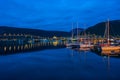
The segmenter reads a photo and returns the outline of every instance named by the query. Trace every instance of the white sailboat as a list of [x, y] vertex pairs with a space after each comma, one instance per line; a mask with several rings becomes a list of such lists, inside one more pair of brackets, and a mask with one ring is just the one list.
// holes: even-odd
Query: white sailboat
[[89, 48], [89, 51], [92, 46], [93, 48], [93, 45], [90, 40], [89, 38], [90, 37], [86, 35], [86, 31], [84, 29], [84, 37], [82, 43], [80, 44], [80, 48], [83, 49], [87, 48], [86, 49], [88, 50]]
[[80, 43], [78, 41], [78, 22], [77, 25], [77, 39], [76, 37], [77, 42], [72, 40], [74, 40], [74, 35], [73, 26], [73, 22], [72, 24], [72, 33], [71, 42], [67, 43], [66, 46], [66, 47], [75, 48], [79, 48], [80, 47]]

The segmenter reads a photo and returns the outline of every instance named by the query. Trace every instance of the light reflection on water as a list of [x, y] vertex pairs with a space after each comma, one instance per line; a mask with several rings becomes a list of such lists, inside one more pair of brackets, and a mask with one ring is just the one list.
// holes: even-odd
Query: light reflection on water
[[13, 53], [21, 52], [28, 51], [36, 50], [34, 49], [40, 50], [44, 48], [45, 50], [45, 48], [49, 48], [50, 46], [50, 48], [54, 46], [55, 47], [59, 46], [63, 47], [61, 46], [65, 47], [65, 42], [61, 41], [59, 41], [55, 40], [57, 41], [45, 42], [40, 42], [32, 44], [28, 44], [16, 45], [7, 45], [1, 46], [0, 50], [0, 54], [4, 54]]
[[120, 65], [120, 59], [116, 58], [112, 58], [108, 56], [99, 56], [93, 53], [88, 51], [84, 52], [73, 50], [63, 48], [61, 49], [56, 49], [40, 51], [33, 52], [29, 52], [29, 54], [21, 54], [4, 56], [0, 56], [0, 66], [1, 64], [0, 73], [0, 80], [25, 80], [23, 79], [28, 80], [48, 80], [52, 79], [53, 80], [91, 80], [116, 80], [120, 79], [119, 77]]
[[[0, 56], [0, 80], [118, 80], [120, 79], [119, 75], [120, 69], [120, 60], [119, 58], [115, 58], [108, 56], [101, 56], [96, 54], [89, 51], [85, 51], [73, 50], [65, 48], [55, 49], [50, 49], [48, 45], [48, 49], [41, 51], [29, 52], [25, 52], [29, 54], [15, 54], [4, 56]], [[18, 46], [12, 46], [6, 47], [6, 50], [9, 50], [10, 48], [11, 47], [11, 51], [18, 50], [18, 48], [23, 51], [25, 49], [38, 48], [38, 46], [42, 47], [45, 43], [41, 45], [41, 43], [39, 44], [30, 44]], [[57, 47], [56, 44], [58, 42], [55, 42], [55, 47]], [[52, 47], [53, 47], [53, 46], [49, 46]]]

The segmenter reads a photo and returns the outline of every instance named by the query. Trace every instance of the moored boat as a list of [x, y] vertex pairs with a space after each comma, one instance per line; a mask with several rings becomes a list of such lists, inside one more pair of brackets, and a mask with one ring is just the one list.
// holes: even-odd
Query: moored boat
[[105, 29], [106, 32], [104, 33], [107, 33], [107, 43], [102, 43], [94, 46], [94, 48], [92, 50], [96, 52], [98, 52], [104, 55], [113, 55], [120, 54], [120, 46], [118, 45], [113, 45], [113, 42], [112, 44], [110, 43], [109, 30], [110, 29], [109, 24], [109, 19], [106, 25], [106, 31]]

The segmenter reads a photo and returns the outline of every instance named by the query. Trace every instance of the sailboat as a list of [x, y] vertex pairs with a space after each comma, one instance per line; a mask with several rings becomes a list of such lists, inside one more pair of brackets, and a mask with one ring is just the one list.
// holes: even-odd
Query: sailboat
[[80, 45], [80, 49], [86, 50], [90, 50], [91, 47], [93, 47], [93, 45], [90, 40], [89, 36], [86, 35], [86, 30], [84, 30], [84, 35], [83, 40]]
[[105, 32], [107, 35], [106, 34], [107, 38], [107, 43], [104, 43], [100, 45], [101, 49], [100, 49], [102, 54], [107, 55], [114, 55], [115, 53], [115, 55], [119, 53], [120, 53], [120, 46], [112, 45], [110, 43], [110, 35], [109, 37], [110, 33], [109, 20], [109, 18], [106, 25], [106, 29]]
[[77, 37], [76, 38], [77, 42], [72, 40], [74, 40], [74, 35], [73, 26], [73, 22], [72, 24], [72, 36], [70, 41], [72, 42], [68, 42], [66, 45], [66, 47], [73, 48], [79, 48], [80, 46], [79, 42], [78, 41], [78, 22], [77, 25]]

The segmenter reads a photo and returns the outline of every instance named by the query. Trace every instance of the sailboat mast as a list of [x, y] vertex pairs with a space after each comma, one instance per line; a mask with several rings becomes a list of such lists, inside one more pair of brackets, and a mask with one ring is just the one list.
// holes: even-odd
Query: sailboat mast
[[107, 29], [108, 34], [107, 32], [108, 36], [108, 46], [110, 44], [109, 40], [110, 38], [109, 34], [110, 36], [109, 29], [110, 31], [109, 24], [109, 18], [108, 20], [107, 27], [108, 31]]
[[77, 23], [77, 42], [78, 40], [78, 21]]
[[73, 22], [72, 24], [72, 40], [74, 36], [73, 29]]
[[84, 26], [84, 34], [85, 40], [87, 38], [86, 29], [86, 24], [84, 24], [85, 28]]

